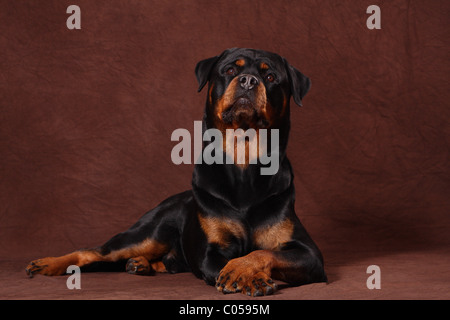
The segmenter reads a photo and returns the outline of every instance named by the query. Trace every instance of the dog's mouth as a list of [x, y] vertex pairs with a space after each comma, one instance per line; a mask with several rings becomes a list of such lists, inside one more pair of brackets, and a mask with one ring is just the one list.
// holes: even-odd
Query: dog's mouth
[[236, 118], [245, 118], [252, 119], [256, 114], [256, 110], [252, 101], [246, 97], [242, 97], [237, 99], [235, 103], [231, 106], [230, 112], [233, 113]]
[[236, 99], [227, 109], [222, 112], [222, 121], [226, 124], [230, 125], [234, 124], [236, 127], [241, 128], [245, 130], [249, 128], [262, 128], [267, 126], [267, 122], [261, 117], [260, 113], [252, 100], [247, 97], [243, 96]]

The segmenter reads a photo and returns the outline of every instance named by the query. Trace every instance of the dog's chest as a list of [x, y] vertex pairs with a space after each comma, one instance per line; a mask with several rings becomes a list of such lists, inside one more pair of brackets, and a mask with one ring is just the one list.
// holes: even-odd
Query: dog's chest
[[260, 249], [275, 250], [285, 243], [291, 240], [294, 227], [293, 223], [289, 219], [281, 220], [280, 222], [270, 225], [261, 226], [256, 228], [249, 228], [245, 223], [228, 218], [206, 217], [199, 215], [199, 219], [200, 225], [207, 239], [208, 243], [216, 244], [222, 248], [226, 248], [233, 244], [240, 243], [247, 246], [248, 244], [255, 249]]

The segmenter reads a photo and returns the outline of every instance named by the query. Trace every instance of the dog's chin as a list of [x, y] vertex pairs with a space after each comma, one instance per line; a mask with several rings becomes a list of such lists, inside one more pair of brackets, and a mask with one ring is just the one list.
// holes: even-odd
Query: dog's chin
[[263, 128], [267, 126], [267, 121], [261, 118], [254, 104], [249, 98], [241, 97], [236, 100], [233, 104], [222, 113], [222, 119], [225, 124], [235, 128], [240, 128], [246, 130], [250, 128], [257, 129]]

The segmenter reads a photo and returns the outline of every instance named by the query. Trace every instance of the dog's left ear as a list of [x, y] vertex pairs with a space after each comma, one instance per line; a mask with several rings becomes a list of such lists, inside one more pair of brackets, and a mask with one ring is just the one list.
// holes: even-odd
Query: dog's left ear
[[209, 79], [211, 70], [217, 61], [219, 60], [220, 56], [214, 56], [216, 57], [209, 58], [201, 61], [197, 63], [195, 70], [195, 72], [199, 85], [198, 92], [200, 92], [204, 86], [205, 86]]
[[302, 107], [302, 100], [303, 98], [309, 90], [311, 86], [311, 82], [309, 78], [293, 67], [285, 60], [285, 66], [289, 77], [291, 93], [296, 104]]

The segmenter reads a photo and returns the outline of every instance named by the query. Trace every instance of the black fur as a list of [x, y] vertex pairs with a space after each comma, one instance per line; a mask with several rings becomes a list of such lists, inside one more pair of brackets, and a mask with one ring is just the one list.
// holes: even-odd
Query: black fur
[[[272, 128], [280, 129], [279, 171], [273, 175], [260, 175], [261, 164], [252, 164], [244, 168], [231, 164], [197, 164], [194, 170], [191, 190], [172, 196], [147, 213], [128, 230], [115, 236], [102, 246], [95, 249], [101, 256], [107, 256], [113, 252], [131, 247], [147, 239], [153, 239], [168, 246], [168, 250], [158, 260], [162, 261], [169, 273], [190, 271], [210, 285], [216, 285], [224, 293], [233, 292], [219, 277], [220, 272], [231, 260], [259, 250], [282, 261], [283, 268], [274, 268], [269, 276], [294, 285], [326, 281], [321, 253], [300, 222], [294, 211], [295, 192], [291, 165], [286, 155], [286, 148], [290, 129], [289, 106], [290, 96], [299, 106], [310, 87], [310, 80], [279, 55], [259, 50], [232, 48], [219, 55], [199, 62], [195, 69], [200, 91], [209, 82], [208, 91], [212, 95], [207, 100], [203, 121], [203, 129], [216, 128], [218, 123], [214, 121], [215, 104], [223, 95], [234, 78], [242, 74], [251, 74], [264, 84], [267, 100], [274, 109], [273, 119], [255, 122], [260, 127], [268, 126], [268, 120], [272, 121]], [[275, 249], [261, 248], [254, 241], [255, 232], [275, 225], [282, 221], [288, 221], [293, 226], [291, 238]], [[208, 236], [202, 228], [198, 217], [214, 218], [226, 225], [230, 220], [237, 224], [241, 231], [239, 235], [229, 234], [226, 239], [226, 245], [208, 241]], [[247, 295], [271, 294], [274, 290], [251, 289], [247, 286]], [[236, 66], [235, 61], [239, 59], [245, 60], [245, 66]], [[262, 70], [259, 66], [262, 61], [269, 66], [269, 70]], [[269, 82], [267, 76], [268, 71], [276, 78], [273, 82]], [[227, 68], [235, 68], [234, 74], [227, 74]], [[244, 92], [250, 99], [254, 99], [251, 92]], [[212, 230], [219, 237], [220, 230]], [[266, 286], [273, 282], [267, 280]], [[246, 290], [241, 288], [235, 292]]]

